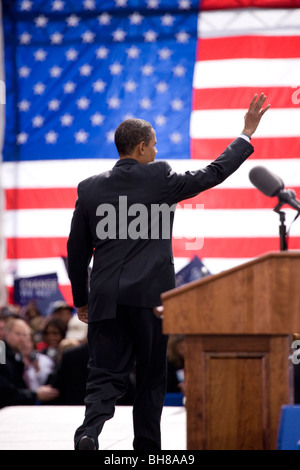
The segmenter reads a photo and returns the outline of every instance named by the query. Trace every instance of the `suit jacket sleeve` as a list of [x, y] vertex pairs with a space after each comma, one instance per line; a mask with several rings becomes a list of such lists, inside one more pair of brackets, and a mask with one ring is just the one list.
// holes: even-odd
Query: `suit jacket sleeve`
[[88, 269], [93, 253], [93, 245], [88, 223], [84, 209], [80, 196], [80, 183], [78, 189], [78, 197], [72, 219], [70, 232], [67, 244], [68, 260], [68, 273], [71, 283], [74, 303], [75, 307], [80, 307], [86, 305], [88, 301], [89, 282]]
[[252, 145], [242, 138], [237, 138], [231, 143], [217, 159], [204, 168], [196, 171], [188, 171], [183, 174], [178, 174], [172, 171], [171, 167], [167, 164], [166, 169], [166, 176], [169, 189], [169, 193], [174, 201], [178, 202], [191, 197], [195, 196], [201, 192], [221, 183], [228, 177], [237, 170], [242, 163], [253, 153], [254, 149]]

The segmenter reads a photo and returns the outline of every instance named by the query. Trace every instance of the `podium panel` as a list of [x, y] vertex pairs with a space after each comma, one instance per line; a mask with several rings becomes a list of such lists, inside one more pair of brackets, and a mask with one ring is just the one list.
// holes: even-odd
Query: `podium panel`
[[[276, 449], [276, 444], [279, 414], [282, 403], [291, 403], [293, 398], [291, 385], [292, 373], [288, 358], [291, 338], [266, 336], [256, 337], [246, 336], [242, 338], [235, 336], [205, 336], [187, 335], [186, 340], [186, 355], [189, 359], [186, 363], [186, 373], [187, 445], [188, 450], [263, 450]], [[273, 361], [277, 361], [275, 367]]]
[[[300, 331], [300, 253], [283, 253], [267, 255], [223, 273], [196, 281], [163, 294], [162, 298], [164, 310], [163, 331], [168, 334], [185, 333], [186, 348], [185, 367], [187, 423], [187, 450], [276, 450], [277, 436], [281, 405], [293, 403], [293, 365], [290, 359], [294, 331]], [[283, 284], [279, 279], [285, 274]], [[262, 282], [259, 288], [259, 278]]]

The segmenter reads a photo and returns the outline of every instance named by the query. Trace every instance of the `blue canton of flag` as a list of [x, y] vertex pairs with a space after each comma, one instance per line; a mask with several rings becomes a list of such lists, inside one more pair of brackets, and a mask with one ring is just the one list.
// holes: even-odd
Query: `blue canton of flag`
[[117, 158], [114, 142], [114, 131], [120, 122], [129, 117], [137, 117], [149, 121], [156, 130], [158, 145], [158, 158], [190, 158], [190, 138], [189, 131], [197, 30], [198, 0], [161, 0], [138, 1], [134, 0], [103, 0], [67, 1], [22, 0], [16, 2], [4, 1], [3, 15], [4, 23], [6, 80], [7, 84], [6, 129], [3, 157], [4, 161], [13, 161], [82, 158]]

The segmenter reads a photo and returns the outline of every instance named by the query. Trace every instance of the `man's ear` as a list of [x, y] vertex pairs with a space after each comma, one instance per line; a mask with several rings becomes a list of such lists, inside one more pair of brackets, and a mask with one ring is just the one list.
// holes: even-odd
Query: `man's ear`
[[144, 154], [145, 148], [145, 142], [143, 141], [139, 143], [138, 146], [138, 147], [140, 154]]

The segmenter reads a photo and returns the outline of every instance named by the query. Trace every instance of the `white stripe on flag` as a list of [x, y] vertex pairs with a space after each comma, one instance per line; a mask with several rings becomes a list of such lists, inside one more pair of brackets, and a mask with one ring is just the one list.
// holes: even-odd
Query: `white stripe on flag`
[[193, 88], [204, 88], [251, 87], [255, 86], [259, 87], [288, 86], [292, 87], [300, 85], [300, 59], [259, 59], [246, 58], [242, 59], [210, 60], [196, 62], [194, 71]]
[[300, 14], [300, 8], [285, 9], [279, 8], [246, 8], [244, 9], [234, 9], [206, 11], [201, 12], [198, 17], [198, 37], [218, 37], [235, 36], [253, 34], [258, 34], [278, 36], [299, 34]]
[[76, 187], [78, 183], [84, 179], [96, 174], [109, 170], [114, 166], [117, 160], [105, 159], [73, 159], [61, 160], [44, 160], [34, 161], [12, 162], [6, 162], [2, 163], [2, 184], [5, 189], [14, 188], [25, 188], [58, 187]]
[[[229, 110], [204, 110], [193, 111], [191, 118], [190, 133], [192, 138], [234, 138], [237, 134], [236, 129], [243, 129], [243, 117], [247, 110], [235, 109]], [[254, 137], [287, 137], [300, 136], [300, 108], [293, 109], [269, 109], [267, 118], [262, 119], [256, 132]]]
[[[62, 188], [76, 188], [79, 182], [88, 177], [111, 169], [117, 160], [105, 160], [101, 159], [89, 160], [79, 159], [81, 160], [61, 160], [30, 162], [10, 163], [5, 161], [2, 165], [2, 185], [4, 189], [23, 188]], [[273, 159], [271, 154], [269, 159], [265, 159], [255, 160], [255, 153], [232, 175], [222, 183], [222, 187], [243, 188], [249, 188], [253, 187], [248, 176], [249, 172], [253, 167], [258, 165], [263, 166], [281, 177], [287, 186], [299, 186], [300, 164], [300, 156], [292, 155], [290, 156], [299, 158]], [[167, 161], [173, 170], [179, 173], [183, 173], [187, 171], [194, 171], [206, 167], [211, 161], [198, 159], [192, 160], [173, 160], [171, 159]], [[251, 139], [255, 149], [256, 138]], [[236, 135], [241, 126], [240, 122], [236, 130]]]
[[[269, 209], [241, 209], [237, 210], [225, 209], [190, 209], [187, 202], [187, 208], [184, 208], [185, 204], [180, 205], [176, 211], [175, 216], [174, 229], [173, 233], [175, 238], [192, 237], [236, 237], [277, 236], [278, 232], [278, 215]], [[5, 236], [9, 238], [16, 237], [66, 237], [69, 233], [73, 209], [23, 209], [17, 211], [13, 210], [7, 211], [4, 215]], [[292, 221], [297, 212], [292, 209], [286, 209], [287, 218], [287, 222]], [[300, 224], [296, 224], [293, 228], [293, 235], [300, 235]]]
[[51, 273], [57, 273], [58, 279], [59, 284], [68, 285], [69, 281], [66, 269], [62, 258], [54, 258], [24, 259], [5, 260], [4, 265], [6, 276], [6, 281], [7, 285], [13, 285], [14, 276], [16, 272], [18, 277], [27, 277], [44, 274]]

